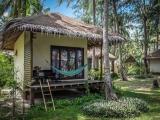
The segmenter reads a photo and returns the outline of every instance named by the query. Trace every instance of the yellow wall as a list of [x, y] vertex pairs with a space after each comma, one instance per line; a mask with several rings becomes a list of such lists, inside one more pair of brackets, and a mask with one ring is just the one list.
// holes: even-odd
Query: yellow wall
[[14, 48], [14, 54], [15, 52], [14, 61], [14, 70], [15, 74], [14, 72], [15, 78], [16, 79], [22, 81], [20, 80], [24, 80], [24, 33], [22, 33], [19, 37], [15, 43]]
[[[68, 37], [63, 35], [59, 36], [55, 35], [56, 36], [52, 35], [48, 35], [40, 33], [36, 33], [36, 37], [33, 40], [33, 67], [36, 66], [40, 66], [41, 68], [45, 70], [49, 70], [51, 66], [50, 67], [51, 63], [51, 45], [60, 46], [73, 47], [77, 47], [84, 48], [84, 64], [87, 64], [87, 40], [78, 38], [77, 37], [73, 38], [74, 37]], [[85, 79], [87, 79], [87, 67], [85, 70]], [[47, 60], [48, 62], [48, 63], [46, 62]]]

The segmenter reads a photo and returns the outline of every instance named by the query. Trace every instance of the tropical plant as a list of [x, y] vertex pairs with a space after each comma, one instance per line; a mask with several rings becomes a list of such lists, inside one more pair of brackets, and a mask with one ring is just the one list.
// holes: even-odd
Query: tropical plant
[[112, 88], [111, 76], [110, 71], [109, 56], [109, 47], [108, 32], [108, 18], [109, 8], [108, 10], [109, 6], [109, 2], [110, 1], [106, 0], [104, 2], [104, 13], [103, 28], [103, 41], [104, 57], [104, 73], [105, 89], [105, 93], [106, 99], [110, 100], [114, 100], [118, 98], [117, 97]]
[[115, 117], [119, 118], [130, 117], [134, 117], [139, 115], [143, 112], [147, 112], [149, 110], [148, 106], [146, 102], [140, 99], [136, 98], [123, 97], [116, 101], [107, 101], [101, 100], [93, 101], [89, 103], [84, 105], [82, 108], [82, 109], [84, 113], [85, 114], [98, 117]]
[[7, 86], [11, 86], [9, 85], [13, 84], [14, 80], [13, 73], [13, 60], [12, 56], [5, 54], [1, 52], [0, 53], [0, 72], [1, 70], [0, 75], [0, 87], [3, 87], [7, 85]]
[[31, 15], [36, 14], [42, 11], [43, 7], [41, 1], [42, 0], [2, 0], [0, 3], [0, 14], [1, 16], [5, 14], [3, 13], [8, 13], [9, 16], [13, 18], [19, 17], [22, 16], [27, 16]]

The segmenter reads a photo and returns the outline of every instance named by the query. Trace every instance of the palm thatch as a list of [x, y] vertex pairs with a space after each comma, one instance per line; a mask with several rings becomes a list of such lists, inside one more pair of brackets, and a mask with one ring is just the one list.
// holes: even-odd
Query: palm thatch
[[[101, 57], [101, 52], [100, 48], [95, 48], [95, 56], [99, 58]], [[93, 54], [93, 53], [92, 49], [88, 50], [88, 54], [87, 52], [88, 58], [91, 58]], [[112, 60], [116, 60], [117, 58], [113, 55], [110, 53], [109, 54], [109, 59]], [[103, 50], [102, 52], [102, 57], [103, 55]]]
[[[3, 48], [13, 49], [13, 45], [16, 40], [16, 39], [23, 31], [40, 32], [50, 34], [58, 34], [65, 35], [73, 37], [82, 37], [89, 40], [88, 45], [89, 46], [100, 45], [102, 41], [102, 28], [91, 25], [85, 23], [74, 19], [63, 15], [58, 13], [52, 13], [48, 14], [41, 14], [28, 17], [18, 18], [14, 19], [7, 23], [2, 32], [2, 37], [0, 40], [2, 43], [3, 41]], [[124, 38], [117, 34], [110, 33], [109, 36], [110, 45], [111, 44], [118, 43], [124, 41]]]

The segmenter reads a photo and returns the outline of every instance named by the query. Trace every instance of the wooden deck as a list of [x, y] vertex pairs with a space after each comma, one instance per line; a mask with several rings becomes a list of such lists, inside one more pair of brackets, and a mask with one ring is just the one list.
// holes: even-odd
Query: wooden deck
[[[54, 83], [50, 83], [50, 85], [53, 89], [62, 88], [71, 88], [75, 87], [82, 86], [86, 85], [88, 82], [89, 85], [102, 84], [104, 83], [104, 81], [94, 80], [70, 80], [72, 81], [66, 80], [61, 81], [63, 80], [55, 82]], [[30, 88], [35, 89], [40, 88], [40, 86], [37, 82], [37, 84], [34, 84], [30, 86]], [[45, 83], [42, 84], [43, 88], [47, 88], [49, 86]]]
[[[61, 80], [60, 82], [60, 80], [56, 82], [52, 80], [50, 80], [50, 85], [51, 91], [64, 90], [73, 89], [77, 89], [84, 90], [87, 88], [87, 84], [88, 84], [89, 88], [95, 88], [99, 90], [101, 89], [104, 83], [104, 81], [94, 80], [69, 80], [71, 81], [67, 80], [63, 80], [63, 81]], [[41, 87], [39, 83], [37, 83], [39, 82], [35, 83], [30, 86], [28, 86], [29, 89], [27, 90], [29, 93], [30, 104], [34, 104], [35, 94], [37, 93], [41, 93]], [[47, 83], [44, 82], [42, 85], [44, 92], [48, 92], [48, 87]], [[28, 97], [27, 98], [28, 94], [26, 94], [26, 95], [26, 100]]]

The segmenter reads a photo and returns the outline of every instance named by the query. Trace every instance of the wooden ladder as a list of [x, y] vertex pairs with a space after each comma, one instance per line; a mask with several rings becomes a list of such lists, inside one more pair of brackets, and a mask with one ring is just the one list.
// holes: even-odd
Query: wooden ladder
[[[43, 99], [45, 109], [47, 112], [47, 103], [50, 104], [48, 103], [52, 103], [52, 106], [55, 111], [55, 107], [53, 97], [51, 90], [50, 84], [47, 78], [46, 82], [47, 80], [47, 85], [49, 92], [48, 94], [44, 94], [44, 92], [41, 80], [39, 80], [40, 86], [41, 87], [41, 91]], [[51, 102], [46, 102], [46, 97], [49, 96], [50, 96], [51, 100]]]

